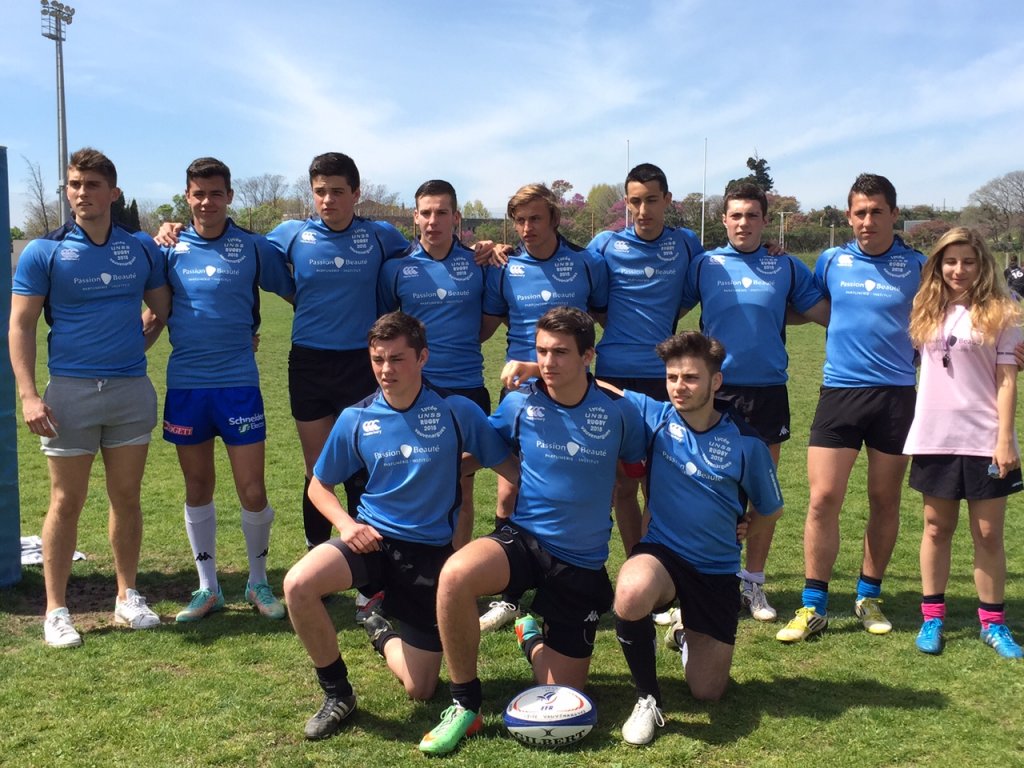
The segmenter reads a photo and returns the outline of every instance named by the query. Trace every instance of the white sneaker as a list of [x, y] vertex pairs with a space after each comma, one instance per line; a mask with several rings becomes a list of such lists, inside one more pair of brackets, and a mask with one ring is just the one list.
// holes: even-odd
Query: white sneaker
[[160, 618], [146, 605], [146, 599], [133, 589], [126, 589], [126, 597], [125, 601], [115, 600], [115, 606], [114, 617], [115, 623], [125, 625], [133, 629], [146, 629], [160, 625]]
[[44, 622], [44, 639], [47, 645], [57, 648], [65, 648], [82, 646], [82, 638], [74, 627], [69, 613], [66, 607], [60, 607], [48, 613]]
[[499, 600], [489, 603], [489, 609], [480, 618], [480, 632], [486, 632], [493, 631], [513, 622], [519, 615], [519, 608], [515, 604]]
[[670, 609], [669, 611], [653, 614], [653, 618], [656, 624], [662, 626], [667, 626], [673, 623], [673, 611], [676, 609]]
[[777, 617], [777, 612], [769, 603], [763, 589], [763, 585], [753, 582], [741, 579], [741, 602], [748, 607], [753, 618], [758, 621], [765, 622], [775, 621]]
[[654, 697], [649, 695], [638, 700], [631, 714], [622, 727], [623, 740], [632, 745], [644, 745], [650, 743], [654, 738], [656, 726], [663, 727], [665, 723], [661, 711], [657, 706]]

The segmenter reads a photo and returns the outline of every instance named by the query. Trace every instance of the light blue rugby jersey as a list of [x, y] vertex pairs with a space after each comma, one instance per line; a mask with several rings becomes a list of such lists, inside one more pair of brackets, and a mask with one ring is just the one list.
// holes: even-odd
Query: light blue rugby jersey
[[365, 468], [368, 472], [368, 480], [358, 508], [358, 517], [387, 537], [441, 547], [451, 541], [461, 506], [460, 473], [461, 454], [465, 451], [477, 458], [483, 466], [495, 466], [509, 455], [508, 446], [489, 424], [481, 409], [469, 399], [455, 395], [444, 397], [425, 383], [413, 404], [408, 410], [400, 411], [390, 406], [380, 391], [359, 404], [345, 409], [339, 417], [314, 468], [315, 477], [326, 485], [340, 485], [356, 471]]
[[909, 317], [913, 299], [919, 287], [921, 273], [926, 257], [896, 237], [891, 247], [880, 256], [870, 256], [862, 252], [856, 241], [823, 252], [818, 258], [814, 275], [817, 286], [831, 302], [831, 314], [827, 334], [823, 384], [830, 387], [847, 388], [885, 386], [912, 386], [916, 383], [915, 354], [908, 335]]
[[410, 247], [406, 258], [387, 261], [382, 267], [378, 287], [378, 312], [385, 313], [399, 309], [416, 317], [426, 325], [430, 356], [423, 372], [432, 384], [443, 387], [472, 388], [484, 386], [483, 357], [479, 340], [486, 269], [475, 263], [473, 252], [455, 240], [445, 259], [435, 260], [417, 243]]
[[230, 218], [221, 237], [207, 239], [199, 235], [191, 225], [183, 230], [176, 245], [165, 249], [167, 279], [172, 291], [172, 309], [168, 324], [172, 352], [168, 361], [167, 388], [197, 388], [259, 386], [259, 378], [251, 340], [260, 327], [260, 287], [281, 296], [291, 296], [295, 291], [295, 285], [280, 253], [266, 238], [239, 227]]
[[597, 376], [656, 378], [664, 378], [664, 366], [654, 351], [654, 347], [674, 332], [690, 264], [703, 250], [696, 235], [688, 229], [665, 227], [661, 235], [653, 241], [642, 240], [631, 227], [618, 232], [605, 231], [597, 234], [588, 246], [589, 250], [599, 256], [607, 266], [609, 287], [606, 327], [597, 348]]
[[356, 217], [344, 231], [333, 231], [318, 218], [284, 222], [267, 235], [268, 239], [283, 252], [288, 263], [292, 265], [296, 288], [292, 344], [316, 349], [339, 350], [365, 349], [368, 331], [377, 318], [376, 289], [381, 265], [388, 259], [401, 256], [410, 244], [393, 225]]
[[150, 236], [141, 233], [134, 236], [119, 226], [113, 225], [107, 241], [97, 246], [78, 225], [70, 224], [28, 244], [19, 258], [12, 290], [17, 295], [45, 297], [44, 316], [51, 329], [48, 336], [48, 367], [51, 375], [84, 378], [136, 377], [146, 375], [146, 361], [141, 319], [143, 293], [164, 285], [163, 255]]
[[612, 493], [618, 461], [635, 462], [642, 460], [645, 453], [643, 420], [632, 403], [604, 392], [591, 383], [583, 400], [575, 406], [563, 406], [549, 397], [541, 383], [534, 381], [524, 388], [509, 393], [490, 418], [492, 424], [520, 457], [520, 484], [512, 520], [535, 536], [549, 553], [568, 563], [590, 569], [603, 567], [609, 553]]
[[733, 386], [765, 387], [785, 384], [788, 379], [788, 355], [785, 345], [785, 322], [787, 305], [791, 303], [798, 313], [808, 310], [824, 298], [807, 266], [791, 255], [770, 256], [764, 246], [751, 253], [742, 253], [730, 245], [704, 253], [695, 259], [690, 267], [689, 290], [683, 302], [687, 309], [701, 303], [701, 331], [724, 345], [727, 354], [722, 368], [724, 383]]
[[650, 524], [642, 541], [664, 545], [689, 563], [701, 574], [731, 574], [739, 571], [741, 546], [736, 539], [736, 526], [745, 513], [748, 497], [760, 514], [771, 515], [784, 505], [771, 455], [760, 437], [724, 412], [716, 425], [702, 433], [693, 431], [682, 419], [673, 406], [627, 390], [625, 397], [639, 408], [645, 421], [648, 441], [648, 506], [650, 510]]
[[559, 306], [571, 306], [582, 310], [605, 311], [608, 299], [607, 267], [590, 252], [559, 237], [559, 245], [552, 257], [544, 260], [535, 259], [520, 245], [502, 268], [489, 269], [484, 296], [484, 313], [495, 316], [508, 316], [508, 339], [506, 360], [534, 361], [536, 357], [535, 341], [536, 323], [549, 309]]

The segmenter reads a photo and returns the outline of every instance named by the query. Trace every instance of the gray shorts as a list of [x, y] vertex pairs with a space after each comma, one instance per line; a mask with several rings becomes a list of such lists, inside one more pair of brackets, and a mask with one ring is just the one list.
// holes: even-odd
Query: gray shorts
[[157, 399], [155, 390], [148, 377], [94, 379], [54, 376], [48, 383], [43, 399], [52, 411], [58, 425], [58, 436], [54, 438], [41, 437], [41, 450], [46, 456], [63, 457], [96, 454], [100, 448], [114, 448], [123, 446], [148, 444], [157, 421]]

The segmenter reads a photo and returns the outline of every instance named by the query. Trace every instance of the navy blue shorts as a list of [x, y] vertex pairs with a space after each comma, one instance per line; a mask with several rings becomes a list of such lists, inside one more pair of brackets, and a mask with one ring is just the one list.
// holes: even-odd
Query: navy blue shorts
[[194, 389], [168, 389], [165, 400], [163, 428], [164, 440], [177, 445], [198, 445], [219, 436], [226, 445], [245, 445], [266, 441], [266, 426], [263, 400], [258, 386]]

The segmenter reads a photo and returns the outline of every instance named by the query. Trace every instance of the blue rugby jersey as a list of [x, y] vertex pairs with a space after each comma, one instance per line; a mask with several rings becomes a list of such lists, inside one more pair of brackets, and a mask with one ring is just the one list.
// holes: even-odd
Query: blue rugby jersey
[[48, 338], [48, 367], [51, 375], [84, 378], [134, 377], [146, 374], [145, 344], [141, 320], [143, 294], [164, 284], [163, 255], [150, 236], [141, 233], [135, 236], [114, 224], [105, 243], [97, 245], [74, 223], [27, 244], [19, 259], [11, 290], [17, 295], [45, 297], [44, 316], [51, 329]]

